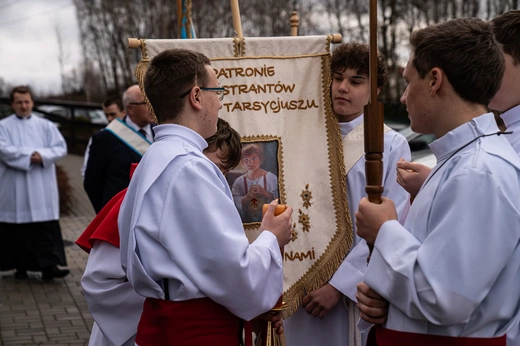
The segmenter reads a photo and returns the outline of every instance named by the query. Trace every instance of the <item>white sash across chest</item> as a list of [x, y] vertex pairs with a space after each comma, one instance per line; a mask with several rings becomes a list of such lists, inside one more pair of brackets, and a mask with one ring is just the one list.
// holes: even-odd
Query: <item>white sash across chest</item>
[[142, 156], [146, 151], [151, 144], [150, 142], [129, 126], [120, 119], [115, 119], [106, 126], [105, 129], [111, 132], [133, 150]]

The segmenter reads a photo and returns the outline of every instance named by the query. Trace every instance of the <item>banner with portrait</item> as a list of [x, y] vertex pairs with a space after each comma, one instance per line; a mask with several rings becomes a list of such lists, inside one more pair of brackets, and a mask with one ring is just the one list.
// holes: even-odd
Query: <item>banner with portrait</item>
[[140, 40], [143, 57], [135, 72], [141, 85], [148, 60], [165, 49], [174, 48], [192, 49], [205, 54], [210, 58], [220, 84], [226, 90], [219, 115], [241, 134], [243, 143], [242, 160], [238, 167], [226, 175], [247, 236], [251, 242], [259, 235], [262, 205], [276, 198], [293, 208], [293, 239], [284, 249], [284, 300], [288, 305], [287, 316], [296, 311], [305, 293], [320, 287], [329, 280], [345, 257], [352, 243], [352, 222], [348, 211], [342, 141], [338, 123], [333, 113], [329, 95], [330, 81], [330, 36], [292, 37], [178, 40]]

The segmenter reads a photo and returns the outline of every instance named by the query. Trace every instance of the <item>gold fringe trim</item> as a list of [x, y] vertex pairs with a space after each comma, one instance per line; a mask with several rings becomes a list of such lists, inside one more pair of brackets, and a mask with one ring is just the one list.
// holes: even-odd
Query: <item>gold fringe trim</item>
[[188, 38], [193, 39], [192, 32], [192, 1], [190, 0], [186, 0], [186, 34]]
[[150, 61], [148, 55], [145, 39], [140, 39], [141, 43], [141, 49], [142, 59], [137, 65], [135, 69], [135, 74], [140, 90], [144, 97], [145, 101], [151, 112], [155, 120], [156, 125], [158, 123], [157, 118], [153, 110], [153, 108], [146, 95], [144, 88], [144, 77]]
[[326, 48], [327, 52], [330, 53], [330, 47], [333, 39], [333, 35], [326, 35], [326, 41], [327, 39]]
[[[284, 293], [283, 300], [288, 303], [288, 308], [284, 312], [285, 319], [297, 311], [305, 294], [322, 286], [329, 281], [342, 263], [352, 245], [354, 239], [352, 221], [349, 211], [347, 194], [346, 175], [343, 159], [343, 150], [342, 139], [338, 122], [333, 111], [330, 96], [331, 77], [330, 70], [330, 54], [322, 56], [322, 91], [324, 99], [327, 134], [327, 141], [329, 149], [329, 162], [330, 182], [333, 196], [336, 224], [336, 232], [324, 253], [300, 280], [299, 280]], [[330, 38], [326, 43], [329, 48]]]

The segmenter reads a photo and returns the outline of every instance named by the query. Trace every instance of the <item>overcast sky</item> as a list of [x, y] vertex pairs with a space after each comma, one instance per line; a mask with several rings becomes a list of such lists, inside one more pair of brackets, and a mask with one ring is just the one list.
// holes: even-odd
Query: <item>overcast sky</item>
[[75, 7], [72, 0], [0, 0], [0, 77], [6, 82], [13, 85], [28, 84], [38, 93], [61, 92], [60, 73], [58, 58], [58, 43], [56, 31], [58, 29], [62, 37], [63, 42], [65, 69], [72, 69], [79, 64], [81, 52]]

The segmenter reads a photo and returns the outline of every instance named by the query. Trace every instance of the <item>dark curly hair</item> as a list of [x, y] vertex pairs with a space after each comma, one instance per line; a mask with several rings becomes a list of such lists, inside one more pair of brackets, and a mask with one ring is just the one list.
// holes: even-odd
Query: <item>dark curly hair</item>
[[[369, 76], [369, 45], [357, 42], [352, 42], [350, 43], [342, 44], [333, 51], [331, 62], [331, 73], [343, 73], [344, 70], [349, 69], [354, 69], [358, 74]], [[378, 54], [378, 66], [377, 87], [381, 88], [386, 85], [388, 78], [388, 70], [385, 58], [379, 51]]]
[[212, 136], [206, 139], [208, 146], [205, 150], [205, 152], [214, 152], [218, 149], [221, 149], [223, 154], [220, 158], [225, 167], [226, 170], [232, 170], [240, 163], [242, 151], [242, 147], [241, 138], [238, 132], [231, 127], [228, 122], [220, 118], [219, 117], [217, 124], [217, 132]]

